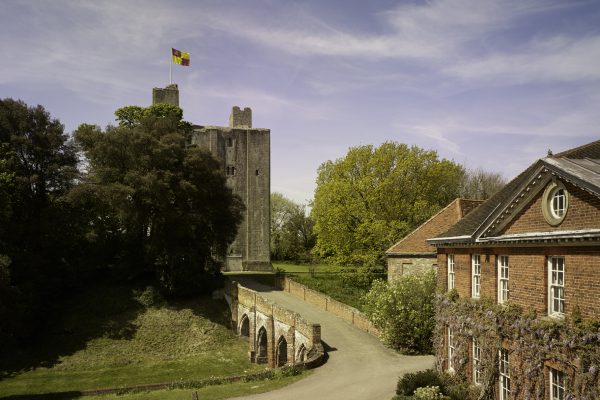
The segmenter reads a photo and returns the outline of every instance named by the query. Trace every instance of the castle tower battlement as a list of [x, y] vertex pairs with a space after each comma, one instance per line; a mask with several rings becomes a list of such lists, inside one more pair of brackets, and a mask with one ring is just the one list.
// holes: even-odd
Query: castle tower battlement
[[242, 110], [238, 106], [234, 106], [230, 115], [229, 122], [229, 127], [234, 128], [252, 128], [252, 113], [251, 109], [247, 107]]
[[[270, 259], [270, 129], [252, 128], [252, 109], [236, 107], [232, 108], [228, 127], [220, 126], [196, 126], [192, 136], [192, 144], [210, 151], [217, 160], [229, 186], [244, 202], [246, 209], [235, 240], [230, 246], [225, 255], [225, 270], [230, 271], [272, 271]], [[178, 105], [179, 93], [177, 85], [169, 85], [166, 89], [153, 88], [153, 103], [165, 103]]]
[[152, 104], [164, 103], [179, 106], [179, 92], [177, 84], [171, 84], [164, 88], [153, 88], [152, 95]]

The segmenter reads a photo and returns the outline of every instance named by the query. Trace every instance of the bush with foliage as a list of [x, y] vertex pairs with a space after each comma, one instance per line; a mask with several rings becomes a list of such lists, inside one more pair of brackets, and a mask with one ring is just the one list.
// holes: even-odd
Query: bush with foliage
[[435, 386], [443, 389], [445, 385], [441, 376], [433, 369], [429, 369], [427, 370], [421, 371], [414, 373], [408, 373], [403, 375], [398, 381], [396, 391], [397, 395], [404, 395], [411, 396], [419, 388], [429, 386]]
[[437, 386], [428, 386], [424, 387], [421, 387], [415, 390], [413, 397], [413, 399], [418, 400], [450, 400], [450, 397], [444, 395], [440, 392], [440, 388]]
[[366, 291], [371, 289], [373, 284], [377, 280], [381, 280], [388, 277], [383, 270], [383, 269], [365, 266], [355, 268], [347, 267], [339, 267], [339, 276], [344, 285], [358, 288]]
[[464, 384], [456, 383], [455, 376], [439, 373], [434, 369], [430, 369], [413, 373], [408, 373], [404, 375], [398, 380], [396, 392], [395, 400], [419, 399], [424, 400], [434, 399], [439, 400], [466, 400], [475, 398], [472, 388]]
[[433, 351], [432, 340], [435, 323], [435, 311], [436, 275], [435, 271], [429, 271], [419, 274], [411, 274], [405, 275], [392, 284], [382, 281], [375, 281], [371, 289], [363, 299], [365, 313], [380, 330], [384, 341], [392, 348], [408, 353], [428, 354]]

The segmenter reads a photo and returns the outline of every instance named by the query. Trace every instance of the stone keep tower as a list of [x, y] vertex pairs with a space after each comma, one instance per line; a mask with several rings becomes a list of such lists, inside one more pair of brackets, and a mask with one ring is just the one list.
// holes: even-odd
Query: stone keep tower
[[[271, 271], [270, 254], [270, 129], [252, 128], [252, 112], [250, 108], [241, 109], [237, 106], [232, 109], [228, 127], [216, 126], [194, 126], [192, 144], [209, 150], [219, 162], [227, 181], [227, 185], [243, 200], [246, 208], [243, 221], [240, 226], [235, 240], [227, 251], [224, 268], [228, 271]], [[153, 88], [153, 103], [165, 103], [178, 105], [179, 95], [177, 85], [173, 84], [164, 89], [160, 88]]]

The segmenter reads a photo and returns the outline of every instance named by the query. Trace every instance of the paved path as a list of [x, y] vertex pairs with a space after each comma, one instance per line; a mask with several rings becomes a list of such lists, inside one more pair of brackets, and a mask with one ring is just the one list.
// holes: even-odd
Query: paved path
[[260, 400], [389, 400], [394, 396], [396, 384], [399, 376], [407, 372], [412, 372], [433, 367], [433, 356], [403, 356], [387, 348], [373, 336], [358, 329], [341, 319], [308, 303], [294, 297], [283, 291], [275, 291], [263, 286], [248, 282], [243, 283], [248, 286], [261, 292], [261, 294], [278, 304], [299, 313], [304, 319], [314, 323], [320, 323], [322, 340], [330, 349], [328, 353], [329, 357], [326, 363], [317, 369], [308, 377], [281, 389], [257, 395], [245, 396], [237, 399]]

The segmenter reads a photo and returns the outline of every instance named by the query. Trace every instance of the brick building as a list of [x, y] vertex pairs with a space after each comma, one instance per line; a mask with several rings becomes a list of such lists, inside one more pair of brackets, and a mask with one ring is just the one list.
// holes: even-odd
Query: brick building
[[469, 200], [457, 198], [444, 208], [437, 213], [424, 223], [395, 244], [386, 251], [388, 271], [388, 282], [393, 282], [404, 274], [424, 271], [437, 268], [437, 255], [435, 247], [427, 243], [427, 239], [443, 233], [456, 223], [481, 203], [483, 201], [477, 200]]
[[600, 399], [600, 332], [598, 323], [600, 314], [600, 140], [538, 160], [509, 183], [501, 190], [444, 233], [427, 241], [437, 248], [438, 287], [449, 294], [440, 300], [437, 324], [436, 347], [438, 369], [456, 374], [459, 379], [473, 384], [473, 389], [485, 392], [484, 398], [505, 400], [525, 398], [559, 400], [574, 398]]

